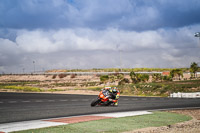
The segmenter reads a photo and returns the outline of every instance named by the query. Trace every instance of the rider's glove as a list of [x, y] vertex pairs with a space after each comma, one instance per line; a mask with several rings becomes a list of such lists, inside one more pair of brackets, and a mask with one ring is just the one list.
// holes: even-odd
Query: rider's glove
[[109, 101], [114, 101], [111, 99], [109, 99]]

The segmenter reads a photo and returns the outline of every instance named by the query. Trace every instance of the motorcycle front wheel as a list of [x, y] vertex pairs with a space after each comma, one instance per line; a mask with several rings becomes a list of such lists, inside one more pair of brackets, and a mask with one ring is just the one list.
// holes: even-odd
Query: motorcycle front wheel
[[91, 105], [92, 107], [97, 105], [101, 100], [100, 99], [96, 99], [92, 101]]

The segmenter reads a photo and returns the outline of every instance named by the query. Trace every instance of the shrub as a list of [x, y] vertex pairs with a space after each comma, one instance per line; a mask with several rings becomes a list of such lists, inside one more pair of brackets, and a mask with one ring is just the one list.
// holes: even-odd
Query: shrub
[[109, 78], [110, 83], [111, 82], [115, 82], [115, 81], [117, 77], [114, 75], [110, 75], [108, 76]]
[[172, 81], [172, 77], [170, 76], [164, 76], [161, 78], [165, 81]]
[[67, 76], [67, 74], [59, 74], [58, 76], [59, 78], [63, 78]]
[[55, 73], [52, 77], [52, 79], [55, 79], [57, 76]]
[[118, 74], [117, 77], [119, 80], [123, 80], [124, 78], [124, 74]]
[[100, 77], [100, 81], [105, 83], [106, 82], [109, 80], [109, 76], [107, 75], [101, 75]]
[[76, 77], [76, 74], [70, 74], [72, 75], [69, 77], [74, 78]]
[[135, 87], [133, 85], [127, 84], [125, 85], [119, 85], [118, 88], [121, 94], [124, 94], [129, 95], [134, 94]]
[[123, 79], [117, 84], [122, 85], [130, 83], [129, 79], [125, 78]]

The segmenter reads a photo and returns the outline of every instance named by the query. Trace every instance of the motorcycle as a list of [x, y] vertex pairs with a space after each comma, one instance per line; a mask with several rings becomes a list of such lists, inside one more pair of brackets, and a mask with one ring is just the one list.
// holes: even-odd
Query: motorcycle
[[96, 99], [91, 102], [91, 106], [93, 107], [94, 106], [114, 106], [115, 103], [119, 101], [117, 100], [112, 100], [114, 99], [110, 100], [110, 95], [108, 90], [102, 90], [99, 94], [97, 99]]

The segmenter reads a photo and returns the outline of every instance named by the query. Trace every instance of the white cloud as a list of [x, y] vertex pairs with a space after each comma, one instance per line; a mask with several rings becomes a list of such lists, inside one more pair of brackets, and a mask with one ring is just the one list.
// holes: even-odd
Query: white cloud
[[63, 30], [53, 31], [44, 31], [40, 30], [28, 31], [21, 31], [19, 32], [17, 37], [16, 38], [16, 42], [20, 49], [21, 49], [27, 52], [49, 53], [58, 51], [63, 50], [116, 50], [117, 45], [120, 45], [120, 48], [124, 50], [133, 50], [136, 48], [162, 48], [169, 47], [169, 44], [168, 44], [163, 41], [163, 36], [158, 32], [160, 31], [149, 31], [138, 33], [139, 32], [130, 31], [126, 31], [114, 29], [109, 29], [101, 31], [86, 29], [77, 29], [73, 30], [71, 29], [61, 29]]
[[4, 39], [0, 38], [0, 48], [1, 46], [0, 51], [2, 53], [8, 53], [6, 52], [10, 53], [14, 53], [17, 52], [18, 48], [16, 44], [16, 43], [13, 42], [7, 39]]
[[177, 29], [161, 29], [153, 31], [136, 32], [134, 31], [126, 31], [112, 28], [104, 30], [94, 30], [86, 28], [70, 29], [49, 30], [47, 31], [39, 29], [30, 31], [28, 30], [19, 30], [17, 33], [16, 42], [6, 39], [1, 38], [0, 43], [1, 47], [0, 52], [0, 61], [1, 71], [15, 71], [16, 67], [21, 72], [22, 68], [26, 68], [26, 71], [32, 71], [32, 61], [34, 60], [38, 70], [47, 69], [64, 68], [62, 69], [71, 68], [93, 68], [116, 67], [120, 67], [119, 58], [119, 50], [122, 50], [122, 59], [123, 67], [188, 67], [193, 60], [199, 62], [197, 57], [200, 56], [198, 43], [196, 38], [193, 35], [196, 30], [200, 28], [200, 25], [195, 25], [193, 26], [185, 27]]
[[196, 29], [200, 27], [198, 24], [193, 26], [180, 28], [178, 29], [161, 29], [153, 31], [136, 32], [134, 31], [126, 31], [117, 29], [95, 30], [81, 28], [77, 29], [69, 29], [51, 30], [47, 31], [41, 30], [28, 31], [28, 30], [19, 31], [16, 38], [16, 42], [20, 49], [26, 52], [47, 53], [62, 51], [90, 50], [113, 50], [115, 51], [120, 50], [129, 51], [133, 51], [141, 49], [172, 49], [177, 48], [175, 49], [188, 48], [194, 48], [198, 46], [193, 35]]
[[18, 64], [20, 61], [21, 60], [17, 58], [20, 52], [20, 50], [16, 44], [16, 43], [13, 42], [7, 39], [4, 39], [0, 38], [0, 69], [2, 72], [6, 71], [8, 67], [18, 65]]
[[75, 68], [110, 67], [119, 67], [119, 50], [122, 50], [123, 67], [185, 67], [193, 61], [199, 62], [200, 52], [199, 53], [200, 43], [193, 35], [200, 27], [199, 11], [200, 1], [194, 0], [189, 1], [187, 0], [147, 0], [136, 0], [132, 1], [128, 0], [86, 0], [82, 1], [78, 0], [69, 1], [63, 0], [52, 0], [48, 1], [32, 0], [16, 0], [14, 3], [8, 0], [0, 2], [3, 8], [0, 8], [0, 15], [2, 19], [0, 19], [0, 71], [13, 71], [22, 70], [22, 67], [28, 71], [32, 70], [33, 60], [36, 61], [37, 68], [41, 70], [42, 68], [49, 69], [66, 67]]
[[59, 47], [59, 45], [55, 45], [57, 44], [53, 42], [53, 39], [51, 42], [50, 38], [51, 39], [48, 35], [48, 32], [44, 32], [40, 30], [37, 30], [33, 31], [23, 31], [23, 32], [21, 31], [19, 35], [16, 38], [16, 42], [19, 47], [23, 50], [27, 52], [33, 52], [46, 53], [56, 51]]

